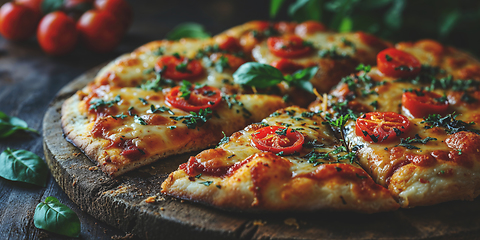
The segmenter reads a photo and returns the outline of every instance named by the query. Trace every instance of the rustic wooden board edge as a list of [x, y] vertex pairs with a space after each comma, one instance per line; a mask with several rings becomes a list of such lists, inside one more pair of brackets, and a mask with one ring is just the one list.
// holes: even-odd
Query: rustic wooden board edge
[[[403, 229], [394, 231], [398, 238], [443, 238], [476, 236], [480, 228], [480, 219], [470, 227], [454, 226], [445, 231], [441, 223], [422, 224], [422, 215], [430, 215], [448, 208], [450, 216], [456, 208], [463, 214], [468, 214], [468, 209], [472, 208], [471, 214], [480, 213], [480, 207], [475, 207], [480, 201], [446, 203], [425, 208], [411, 209], [403, 209], [395, 212], [366, 215], [347, 213], [319, 213], [325, 220], [315, 220], [316, 213], [304, 219], [314, 219], [311, 223], [301, 224], [301, 231], [291, 226], [284, 225], [282, 220], [288, 217], [278, 214], [268, 217], [269, 224], [265, 226], [256, 224], [255, 219], [268, 219], [258, 215], [240, 214], [220, 211], [191, 203], [183, 203], [175, 199], [164, 196], [160, 193], [159, 185], [166, 176], [144, 177], [151, 171], [146, 167], [112, 180], [99, 170], [90, 170], [95, 165], [75, 147], [64, 139], [60, 124], [60, 111], [63, 101], [90, 82], [102, 66], [98, 66], [79, 77], [63, 88], [52, 102], [44, 117], [43, 128], [45, 158], [55, 179], [68, 196], [84, 211], [98, 219], [124, 231], [132, 233], [137, 237], [147, 239], [161, 236], [170, 239], [176, 238], [215, 239], [314, 239], [319, 237], [331, 239], [341, 237], [350, 239], [393, 238], [389, 231], [379, 230], [370, 232], [361, 228], [368, 228], [369, 224], [377, 225], [377, 229], [396, 223]], [[346, 220], [350, 226], [358, 224], [351, 232], [338, 237], [318, 227], [323, 225], [328, 229], [329, 220], [341, 221], [343, 217], [368, 219], [364, 221]], [[165, 199], [154, 204], [147, 204], [143, 201], [147, 196], [138, 197], [145, 191]], [[142, 189], [128, 189], [129, 184], [137, 185]], [[192, 219], [190, 215], [204, 216], [205, 219]], [[143, 181], [156, 181], [155, 184], [141, 182]], [[160, 169], [163, 165], [159, 163], [154, 166]], [[159, 188], [150, 189], [148, 185], [153, 185]], [[225, 227], [224, 222], [229, 222], [231, 226]]]

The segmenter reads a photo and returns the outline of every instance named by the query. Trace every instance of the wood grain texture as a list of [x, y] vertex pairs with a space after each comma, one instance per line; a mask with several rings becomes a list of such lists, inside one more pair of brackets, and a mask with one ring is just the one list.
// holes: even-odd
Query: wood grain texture
[[[43, 124], [45, 155], [54, 177], [67, 194], [82, 210], [103, 221], [143, 239], [154, 239], [160, 235], [168, 239], [181, 239], [195, 237], [195, 239], [221, 239], [225, 238], [248, 239], [334, 239], [406, 238], [411, 239], [422, 238], [443, 238], [476, 236], [480, 229], [480, 201], [466, 202], [457, 201], [433, 206], [399, 210], [394, 212], [369, 215], [343, 212], [313, 212], [309, 214], [246, 214], [226, 212], [189, 202], [185, 202], [160, 194], [160, 184], [170, 172], [178, 168], [179, 164], [185, 162], [192, 153], [173, 157], [139, 169], [115, 179], [110, 178], [99, 170], [91, 170], [94, 164], [77, 149], [63, 138], [60, 123], [60, 108], [63, 101], [90, 81], [99, 69], [95, 68], [83, 75], [62, 89], [47, 111]], [[148, 196], [157, 196], [158, 201], [153, 204], [144, 203]], [[294, 218], [299, 227], [287, 224], [289, 218]]]

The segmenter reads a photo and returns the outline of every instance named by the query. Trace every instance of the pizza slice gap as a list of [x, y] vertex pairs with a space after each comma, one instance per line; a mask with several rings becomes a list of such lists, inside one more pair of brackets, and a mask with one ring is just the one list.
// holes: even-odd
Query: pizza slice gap
[[386, 189], [375, 183], [369, 175], [355, 162], [354, 157], [341, 143], [319, 115], [298, 107], [290, 107], [276, 111], [260, 123], [252, 124], [228, 137], [223, 138], [218, 147], [204, 151], [189, 159], [167, 178], [162, 185], [162, 192], [170, 196], [201, 203], [224, 209], [240, 211], [302, 211], [325, 210], [355, 211], [369, 213], [394, 210], [399, 207]]
[[62, 107], [62, 128], [67, 139], [79, 148], [107, 174], [112, 177], [116, 177], [124, 173], [158, 160], [174, 155], [197, 150], [201, 150], [214, 145], [223, 137], [222, 132], [230, 134], [253, 122], [259, 121], [277, 109], [286, 107], [281, 97], [264, 95], [222, 95], [220, 89], [208, 86], [191, 84], [181, 90], [181, 86], [156, 92], [135, 88], [112, 89], [101, 96], [93, 95], [86, 96], [79, 92], [66, 100]]

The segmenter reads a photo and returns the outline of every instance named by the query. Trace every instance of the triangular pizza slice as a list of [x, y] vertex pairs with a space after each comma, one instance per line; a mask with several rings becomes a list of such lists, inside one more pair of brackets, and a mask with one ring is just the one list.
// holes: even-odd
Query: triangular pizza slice
[[162, 185], [162, 192], [169, 195], [226, 209], [245, 211], [299, 211], [324, 210], [348, 210], [368, 213], [393, 210], [399, 207], [386, 189], [375, 183], [369, 175], [354, 161], [354, 157], [336, 137], [320, 115], [297, 107], [290, 107], [275, 112], [260, 123], [253, 124], [227, 138], [222, 139], [219, 146], [213, 149], [206, 150], [191, 158], [168, 177]]

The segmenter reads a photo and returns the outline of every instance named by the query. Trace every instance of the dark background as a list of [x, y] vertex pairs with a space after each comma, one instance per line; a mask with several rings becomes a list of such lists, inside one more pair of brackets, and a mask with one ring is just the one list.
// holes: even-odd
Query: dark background
[[[63, 57], [51, 57], [43, 53], [34, 39], [25, 42], [15, 43], [7, 41], [0, 36], [0, 110], [9, 115], [24, 119], [30, 126], [41, 133], [43, 116], [50, 102], [61, 88], [82, 73], [150, 41], [164, 38], [168, 31], [180, 23], [189, 22], [197, 22], [203, 24], [209, 33], [216, 34], [236, 25], [252, 20], [259, 19], [267, 20], [269, 16], [269, 0], [247, 0], [235, 1], [215, 0], [177, 1], [131, 0], [135, 15], [132, 27], [114, 52], [102, 55], [93, 53], [79, 47], [72, 53]], [[62, 191], [51, 176], [47, 188], [42, 188], [8, 181], [0, 178], [0, 239], [67, 239], [64, 237], [36, 229], [33, 224], [33, 215], [35, 206], [49, 196], [54, 196], [77, 213], [82, 224], [81, 239], [108, 239], [125, 236], [125, 233], [96, 220], [76, 207]], [[361, 14], [370, 15], [366, 13], [355, 11], [359, 8], [358, 1], [351, 1], [354, 7], [345, 13], [355, 20], [352, 29], [366, 29], [394, 40], [400, 38], [408, 40], [424, 37], [436, 38], [437, 31], [423, 31], [411, 28], [406, 23], [397, 28], [388, 28], [392, 31], [381, 31], [387, 26], [382, 22], [360, 24]], [[32, 151], [43, 158], [42, 136], [33, 134], [21, 133], [0, 141], [0, 152], [8, 147]], [[457, 47], [468, 49], [478, 55], [480, 43], [478, 29], [473, 17], [466, 30], [461, 30], [462, 37], [438, 36], [448, 43], [465, 42]], [[431, 13], [419, 12], [405, 13], [407, 8], [403, 8], [402, 16], [410, 22], [417, 23], [415, 16], [436, 16], [433, 4], [437, 1], [419, 1], [430, 3], [426, 7], [433, 9]], [[371, 17], [382, 19], [393, 5], [392, 1], [377, 0], [388, 4], [372, 9]], [[286, 2], [275, 19], [280, 20], [288, 20], [287, 9], [291, 1]], [[335, 12], [326, 10], [322, 17], [328, 25], [335, 25], [329, 20], [335, 16]], [[473, 1], [449, 1], [453, 2], [465, 2], [467, 9]], [[371, 28], [372, 24], [377, 24], [379, 28]], [[434, 24], [437, 18], [431, 17]], [[403, 35], [398, 32], [404, 31]]]

